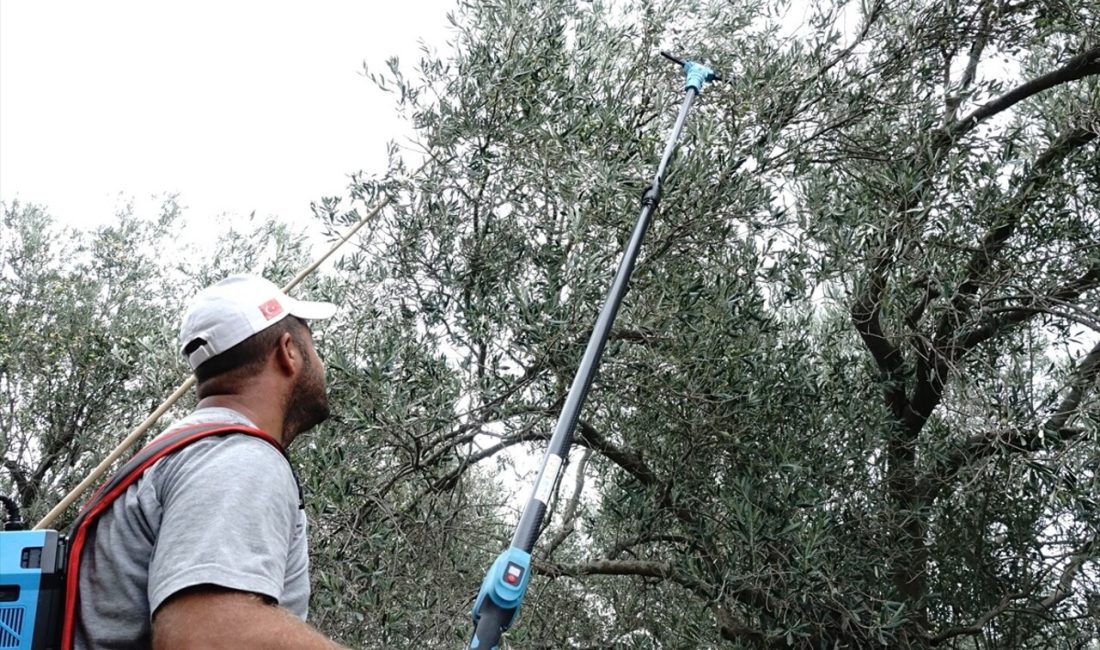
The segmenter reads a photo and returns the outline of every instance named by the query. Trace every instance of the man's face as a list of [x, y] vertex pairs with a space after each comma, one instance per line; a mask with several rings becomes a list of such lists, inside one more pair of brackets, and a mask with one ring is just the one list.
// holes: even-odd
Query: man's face
[[329, 401], [327, 395], [323, 363], [317, 354], [308, 325], [301, 328], [302, 350], [304, 357], [304, 368], [291, 394], [287, 408], [285, 431], [292, 437], [309, 430], [329, 417], [330, 411]]

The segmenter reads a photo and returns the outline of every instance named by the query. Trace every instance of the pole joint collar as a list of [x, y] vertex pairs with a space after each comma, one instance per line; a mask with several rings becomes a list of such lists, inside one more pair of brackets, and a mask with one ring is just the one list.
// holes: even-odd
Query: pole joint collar
[[686, 78], [684, 89], [695, 88], [697, 92], [701, 93], [705, 83], [719, 79], [715, 71], [707, 66], [691, 61], [686, 61], [683, 66]]
[[667, 59], [681, 66], [684, 70], [686, 77], [684, 89], [685, 91], [691, 88], [695, 89], [697, 93], [701, 93], [706, 82], [715, 81], [724, 81], [723, 77], [713, 69], [705, 65], [690, 61], [686, 61], [679, 58], [666, 51], [661, 51], [661, 55]]

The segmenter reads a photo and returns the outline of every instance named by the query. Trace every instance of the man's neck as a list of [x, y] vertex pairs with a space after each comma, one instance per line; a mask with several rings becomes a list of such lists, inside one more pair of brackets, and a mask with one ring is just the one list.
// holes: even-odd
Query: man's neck
[[226, 408], [239, 413], [250, 421], [259, 429], [280, 440], [285, 448], [290, 441], [284, 439], [283, 420], [281, 416], [250, 406], [257, 402], [242, 395], [230, 394], [207, 396], [199, 401], [196, 408]]

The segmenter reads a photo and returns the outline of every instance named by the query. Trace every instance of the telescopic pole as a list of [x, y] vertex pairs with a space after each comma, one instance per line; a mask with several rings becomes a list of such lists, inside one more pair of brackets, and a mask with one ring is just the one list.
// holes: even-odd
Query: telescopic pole
[[626, 291], [646, 231], [661, 198], [663, 178], [694, 100], [706, 82], [721, 79], [711, 68], [689, 61], [685, 62], [663, 51], [663, 56], [682, 66], [686, 74], [685, 95], [680, 111], [651, 184], [643, 196], [640, 214], [590, 338], [547, 449], [532, 494], [525, 507], [509, 548], [500, 554], [487, 572], [472, 610], [475, 629], [468, 650], [495, 650], [504, 631], [510, 627], [518, 614], [530, 579], [531, 555], [548, 503], [572, 444], [576, 423], [596, 373], [611, 328]]

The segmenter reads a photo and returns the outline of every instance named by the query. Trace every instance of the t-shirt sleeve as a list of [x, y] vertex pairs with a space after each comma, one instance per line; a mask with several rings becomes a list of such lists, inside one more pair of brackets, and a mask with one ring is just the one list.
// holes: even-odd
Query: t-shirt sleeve
[[154, 612], [171, 595], [186, 588], [206, 584], [259, 594], [278, 602], [283, 589], [288, 553], [297, 518], [298, 496], [292, 472], [282, 454], [267, 442], [243, 434], [197, 442], [163, 461], [165, 469], [158, 482], [158, 496], [162, 506], [162, 519], [150, 562], [148, 588], [150, 612]]

